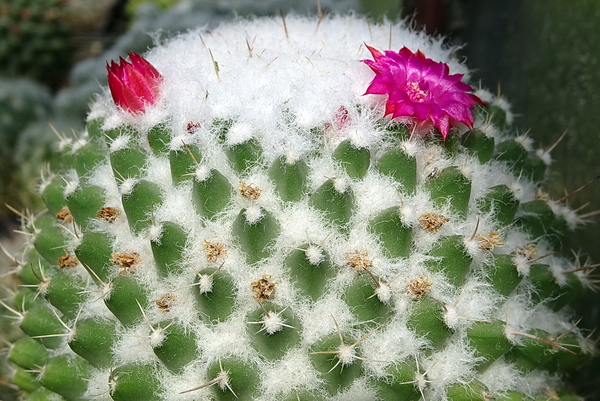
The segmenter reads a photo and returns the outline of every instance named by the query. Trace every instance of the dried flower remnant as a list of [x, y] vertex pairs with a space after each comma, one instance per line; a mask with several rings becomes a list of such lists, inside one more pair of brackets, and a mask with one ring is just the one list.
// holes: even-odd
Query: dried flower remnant
[[56, 215], [56, 219], [58, 220], [63, 224], [69, 223], [74, 221], [74, 219], [68, 207], [64, 206], [58, 211]]
[[110, 91], [115, 104], [132, 114], [138, 114], [144, 112], [148, 105], [154, 105], [158, 99], [159, 93], [159, 85], [162, 79], [161, 74], [146, 59], [133, 52], [129, 53], [130, 63], [120, 57], [119, 63], [112, 61], [109, 66], [108, 62], [106, 66], [108, 73], [108, 82]]
[[526, 259], [527, 260], [532, 260], [536, 257], [538, 253], [538, 249], [537, 245], [533, 244], [529, 244], [525, 246], [516, 250], [513, 254], [513, 255], [522, 257]]
[[129, 252], [121, 252], [113, 253], [111, 256], [110, 262], [114, 264], [119, 266], [119, 270], [118, 275], [121, 276], [128, 274], [132, 274], [136, 272], [138, 266], [142, 259], [139, 253], [135, 252]]
[[429, 280], [428, 276], [423, 277], [418, 277], [409, 281], [406, 288], [408, 294], [415, 296], [416, 298], [420, 298], [429, 293], [431, 288], [432, 284]]
[[367, 256], [367, 251], [353, 251], [355, 252], [350, 252], [346, 254], [346, 265], [351, 268], [355, 270], [362, 271], [366, 271], [373, 266], [372, 262]]
[[253, 184], [247, 184], [243, 181], [239, 181], [240, 188], [239, 191], [241, 195], [245, 198], [254, 200], [258, 200], [260, 197], [262, 190], [255, 185]]
[[76, 266], [79, 262], [76, 256], [72, 255], [65, 251], [65, 255], [58, 258], [59, 268], [61, 269], [68, 268]]
[[419, 224], [427, 231], [433, 233], [438, 232], [444, 224], [450, 221], [450, 219], [440, 214], [436, 213], [426, 213], [421, 215], [418, 219]]
[[177, 303], [177, 299], [175, 295], [171, 293], [169, 293], [160, 297], [159, 299], [155, 300], [155, 303], [160, 311], [166, 313], [166, 312], [170, 312], [171, 308]]
[[113, 223], [118, 217], [120, 213], [119, 210], [113, 207], [102, 207], [98, 212], [96, 216], [97, 218], [102, 219], [110, 223]]
[[202, 246], [205, 251], [207, 261], [212, 263], [219, 259], [224, 259], [227, 255], [227, 250], [224, 244], [217, 242], [212, 242], [205, 239]]
[[377, 49], [367, 46], [374, 60], [363, 60], [372, 70], [376, 74], [365, 93], [387, 95], [385, 115], [389, 115], [393, 119], [415, 128], [418, 133], [426, 133], [433, 128], [437, 128], [445, 140], [450, 128], [458, 126], [462, 123], [472, 130], [474, 119], [471, 109], [477, 104], [483, 104], [482, 100], [468, 92], [473, 91], [471, 87], [462, 81], [463, 74], [450, 74], [448, 65], [428, 58], [420, 51], [414, 53], [405, 46], [398, 52], [388, 50], [383, 53]]
[[267, 274], [263, 275], [262, 274], [262, 278], [251, 283], [253, 289], [254, 297], [260, 301], [262, 301], [270, 299], [274, 296], [276, 287], [276, 283], [271, 280], [271, 275], [265, 275]]
[[499, 247], [504, 245], [502, 240], [498, 231], [492, 231], [491, 233], [485, 234], [475, 236], [474, 239], [478, 241], [480, 249], [483, 250], [492, 251], [495, 247]]

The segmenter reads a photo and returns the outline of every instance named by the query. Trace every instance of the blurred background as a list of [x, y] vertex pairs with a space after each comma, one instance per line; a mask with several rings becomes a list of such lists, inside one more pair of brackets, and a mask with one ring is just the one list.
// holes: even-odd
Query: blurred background
[[[12, 230], [19, 227], [16, 216], [5, 204], [17, 209], [41, 210], [42, 206], [35, 193], [42, 165], [57, 163], [51, 156], [56, 133], [81, 130], [90, 103], [106, 84], [106, 62], [133, 51], [142, 53], [154, 43], [198, 26], [213, 27], [224, 21], [246, 16], [277, 15], [281, 12], [316, 15], [319, 9], [329, 13], [359, 12], [375, 19], [408, 19], [416, 28], [445, 37], [448, 44], [461, 46], [456, 55], [473, 69], [473, 83], [500, 93], [510, 102], [515, 116], [514, 129], [533, 138], [538, 146], [548, 148], [567, 130], [565, 137], [553, 151], [552, 173], [545, 190], [557, 199], [592, 181], [600, 172], [600, 0], [349, 0], [146, 0], [0, 0], [0, 235], [6, 247], [16, 246]], [[600, 208], [600, 180], [568, 199], [570, 206], [589, 216], [589, 223], [574, 234], [564, 250], [578, 250], [583, 261], [600, 262], [600, 216], [593, 213]], [[594, 366], [581, 372], [579, 393], [600, 400], [597, 388], [600, 372], [597, 361]], [[592, 327], [600, 324], [600, 299], [597, 295], [579, 314], [585, 316], [581, 326]], [[0, 317], [0, 329], [9, 340], [19, 334], [5, 317]], [[0, 400], [17, 399], [7, 381], [0, 378]], [[2, 262], [0, 257], [0, 274], [10, 268], [10, 260]], [[10, 286], [10, 275], [0, 276]]]

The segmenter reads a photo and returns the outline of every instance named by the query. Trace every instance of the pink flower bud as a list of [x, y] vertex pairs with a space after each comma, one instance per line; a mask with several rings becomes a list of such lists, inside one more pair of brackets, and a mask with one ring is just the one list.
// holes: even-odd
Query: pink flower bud
[[130, 63], [120, 57], [120, 64], [111, 61], [110, 66], [107, 62], [108, 80], [109, 87], [114, 101], [117, 105], [133, 114], [144, 112], [147, 105], [154, 105], [158, 99], [159, 91], [159, 85], [162, 78], [161, 74], [145, 59], [134, 52], [129, 52]]
[[387, 95], [385, 115], [390, 115], [394, 119], [415, 128], [419, 132], [425, 132], [437, 127], [445, 140], [451, 127], [455, 127], [462, 123], [466, 125], [469, 129], [473, 128], [473, 115], [471, 109], [475, 104], [484, 104], [478, 97], [468, 92], [472, 91], [471, 87], [462, 81], [463, 74], [449, 75], [449, 68], [447, 64], [428, 59], [420, 50], [415, 53], [405, 47], [398, 52], [390, 51], [381, 52], [371, 47], [367, 46], [372, 55], [374, 60], [363, 60], [376, 74], [365, 94], [378, 94]]

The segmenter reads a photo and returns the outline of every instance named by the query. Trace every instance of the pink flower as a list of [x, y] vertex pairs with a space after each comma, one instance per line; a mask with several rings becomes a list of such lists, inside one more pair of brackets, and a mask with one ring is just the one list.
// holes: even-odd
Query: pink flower
[[465, 124], [469, 129], [473, 129], [473, 115], [471, 109], [475, 104], [484, 104], [478, 97], [468, 92], [473, 91], [470, 86], [461, 81], [463, 74], [457, 74], [449, 75], [449, 68], [447, 64], [434, 61], [428, 58], [420, 51], [414, 53], [404, 46], [399, 52], [389, 51], [381, 52], [371, 47], [367, 46], [372, 55], [374, 60], [363, 60], [376, 74], [365, 94], [382, 94], [388, 96], [386, 105], [385, 114], [399, 121], [415, 127], [419, 132], [428, 131], [434, 127], [439, 130], [445, 140], [451, 127], [457, 126], [461, 123]]
[[161, 74], [145, 59], [134, 52], [129, 52], [130, 64], [120, 56], [120, 65], [111, 60], [110, 66], [107, 62], [108, 80], [109, 86], [114, 102], [119, 106], [133, 114], [144, 112], [146, 106], [155, 104], [158, 98], [159, 92], [159, 85], [162, 78]]

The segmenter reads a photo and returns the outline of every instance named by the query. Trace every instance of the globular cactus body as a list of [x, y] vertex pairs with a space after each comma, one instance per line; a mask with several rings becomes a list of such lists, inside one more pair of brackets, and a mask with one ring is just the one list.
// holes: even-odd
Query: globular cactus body
[[[353, 16], [317, 19], [289, 18], [242, 21], [211, 31], [189, 33], [151, 51], [147, 57], [160, 74], [130, 83], [133, 95], [143, 85], [153, 86], [145, 104], [124, 102], [119, 109], [107, 95], [93, 105], [86, 132], [60, 143], [65, 170], [45, 179], [40, 191], [50, 213], [28, 223], [34, 235], [18, 275], [24, 284], [38, 288], [20, 290], [9, 305], [27, 336], [12, 345], [9, 358], [16, 365], [15, 380], [30, 399], [199, 400], [343, 400], [522, 400], [568, 390], [560, 378], [581, 366], [594, 347], [568, 308], [592, 285], [586, 269], [558, 253], [562, 237], [579, 222], [575, 213], [539, 192], [550, 156], [533, 150], [527, 138], [509, 134], [511, 114], [504, 101], [483, 91], [461, 96], [467, 107], [431, 113], [417, 122], [399, 117], [401, 101], [383, 118], [385, 95], [369, 84], [379, 65], [360, 61], [371, 56], [382, 63], [381, 47], [420, 49], [424, 54], [401, 51], [415, 63], [429, 63], [441, 78], [446, 67], [421, 56], [448, 63], [453, 74], [467, 72], [439, 43], [400, 26], [379, 26]], [[410, 101], [418, 102], [433, 89], [407, 83]], [[127, 83], [127, 70], [111, 86], [116, 103], [115, 87]], [[39, 370], [39, 384], [31, 375]]]

